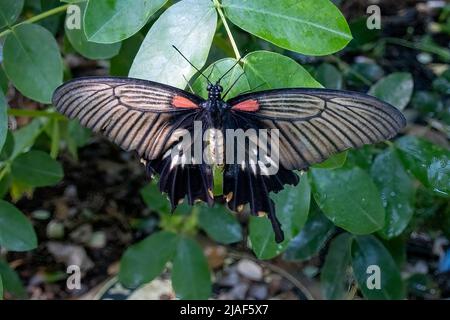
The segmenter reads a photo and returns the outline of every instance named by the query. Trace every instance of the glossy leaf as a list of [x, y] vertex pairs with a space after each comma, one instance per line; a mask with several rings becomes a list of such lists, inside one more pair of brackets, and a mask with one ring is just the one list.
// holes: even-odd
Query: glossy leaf
[[24, 0], [4, 0], [0, 1], [0, 28], [3, 28], [7, 26], [11, 26], [17, 19], [22, 11], [24, 4]]
[[[360, 236], [355, 238], [352, 248], [352, 267], [359, 287], [365, 297], [369, 299], [385, 299], [389, 300], [398, 299], [403, 299], [405, 296], [404, 284], [397, 266], [394, 260], [386, 249], [379, 240], [372, 236]], [[380, 272], [379, 275], [380, 287], [370, 289], [370, 285], [375, 284], [371, 277], [375, 277], [378, 267]]]
[[152, 235], [128, 248], [122, 257], [120, 265], [119, 281], [128, 287], [133, 288], [137, 287], [142, 284], [149, 282], [162, 273], [168, 261], [173, 259], [177, 247], [178, 239], [176, 235], [172, 233], [164, 231], [162, 231]]
[[347, 70], [346, 75], [349, 84], [353, 86], [365, 86], [370, 85], [375, 82], [379, 80], [384, 76], [384, 72], [382, 68], [378, 65], [374, 63], [359, 62], [351, 65], [351, 67]]
[[22, 284], [20, 279], [16, 272], [10, 268], [8, 264], [4, 261], [0, 260], [0, 276], [2, 277], [3, 287], [4, 292], [7, 292], [13, 295], [14, 297], [22, 299], [26, 297], [26, 291]]
[[351, 263], [351, 245], [354, 238], [348, 233], [343, 233], [336, 237], [331, 243], [321, 271], [320, 281], [323, 298], [333, 300], [340, 299], [344, 299], [347, 291], [348, 281], [346, 276]]
[[252, 250], [259, 259], [269, 259], [274, 257], [286, 250], [290, 240], [300, 232], [306, 222], [310, 207], [311, 189], [306, 174], [303, 174], [300, 178], [300, 182], [298, 186], [285, 186], [285, 189], [281, 192], [271, 196], [275, 204], [276, 213], [284, 231], [285, 239], [281, 244], [276, 244], [274, 233], [270, 222], [267, 217], [250, 217], [249, 234]]
[[45, 124], [49, 121], [39, 118], [35, 118], [37, 119], [32, 120], [29, 124], [13, 132], [13, 139], [14, 143], [12, 152], [10, 157], [13, 159], [23, 152], [27, 151], [32, 146], [34, 142], [41, 133], [45, 128]]
[[437, 195], [443, 197], [450, 197], [450, 184], [448, 183], [450, 180], [450, 152], [431, 143], [425, 140], [411, 136], [406, 136], [397, 140], [396, 147], [398, 148], [400, 157], [407, 170], [408, 170], [425, 186], [431, 190]]
[[[202, 72], [209, 77], [212, 83], [214, 83], [221, 78], [228, 70], [232, 70], [220, 81], [225, 93], [233, 86], [231, 90], [224, 99], [229, 99], [242, 93], [250, 90], [250, 87], [245, 75], [241, 75], [245, 72], [240, 65], [236, 65], [236, 59], [227, 58], [218, 61], [212, 64]], [[206, 99], [208, 97], [207, 86], [208, 84], [206, 79], [200, 75], [197, 78], [192, 86], [195, 92]]]
[[333, 169], [342, 167], [345, 163], [347, 158], [348, 151], [344, 151], [333, 156], [321, 163], [314, 165], [314, 167], [319, 168]]
[[317, 88], [321, 86], [305, 69], [294, 60], [280, 54], [267, 51], [257, 51], [249, 54], [243, 59], [244, 63], [244, 69], [250, 85], [250, 88], [258, 90], [263, 90], [280, 88], [301, 87], [308, 87]]
[[199, 226], [206, 231], [207, 234], [214, 240], [220, 243], [227, 244], [238, 242], [242, 240], [242, 229], [234, 214], [228, 211], [224, 206], [216, 205], [211, 208], [203, 205], [199, 209]]
[[371, 175], [381, 194], [383, 204], [386, 214], [385, 226], [380, 230], [380, 234], [387, 238], [392, 238], [401, 234], [408, 224], [414, 212], [414, 198], [415, 190], [412, 179], [409, 177], [397, 155], [393, 149], [389, 149], [376, 157], [371, 169]]
[[36, 248], [37, 244], [37, 239], [32, 225], [28, 219], [14, 206], [6, 201], [0, 200], [0, 246], [12, 251], [27, 251]]
[[343, 78], [341, 72], [337, 68], [332, 65], [327, 63], [322, 63], [317, 69], [315, 75], [316, 80], [324, 86], [324, 88], [341, 90], [343, 87]]
[[139, 33], [124, 41], [121, 47], [119, 54], [111, 59], [110, 68], [110, 74], [114, 76], [127, 76], [131, 67], [133, 60], [137, 53], [144, 39], [143, 35]]
[[277, 1], [267, 0], [223, 0], [222, 5], [228, 18], [237, 26], [280, 47], [308, 55], [324, 55], [333, 53], [340, 50], [346, 46], [352, 38], [348, 24], [342, 14], [330, 0], [281, 0]]
[[153, 25], [147, 35], [132, 65], [129, 75], [131, 77], [151, 80], [181, 88], [186, 86], [185, 78], [189, 80], [197, 71], [171, 46], [175, 45], [197, 68], [203, 68], [211, 46], [217, 23], [217, 13], [211, 0], [182, 0], [165, 11]]
[[52, 34], [45, 28], [35, 24], [22, 24], [14, 28], [14, 32], [8, 34], [5, 41], [3, 51], [4, 59], [3, 63], [4, 69], [8, 77], [17, 89], [26, 96], [39, 102], [46, 103], [50, 103], [53, 92], [62, 82], [63, 78], [63, 67], [58, 45]]
[[[84, 25], [85, 24], [81, 23], [81, 28], [70, 28], [70, 23], [67, 23], [71, 17], [68, 15], [66, 19], [65, 28], [65, 34], [70, 43], [75, 50], [83, 56], [89, 59], [95, 60], [102, 59], [107, 59], [111, 58], [115, 56], [119, 53], [121, 46], [120, 42], [109, 44], [101, 44], [90, 41], [87, 38], [84, 29]], [[79, 8], [80, 6], [82, 18], [86, 8], [86, 3], [82, 3], [78, 4]]]
[[78, 148], [82, 147], [87, 144], [88, 141], [91, 136], [91, 130], [82, 126], [81, 125], [78, 120], [70, 120], [67, 124], [66, 130], [66, 134], [64, 138], [66, 140], [68, 149], [75, 158], [78, 159]]
[[354, 234], [368, 234], [376, 231], [380, 229], [384, 226], [385, 218], [385, 212], [381, 200], [380, 194], [369, 175], [364, 171], [356, 166], [352, 168], [342, 168], [333, 170], [321, 169], [312, 169], [311, 174], [312, 186], [314, 197], [317, 203], [326, 216], [336, 225]]
[[63, 178], [63, 170], [61, 164], [52, 158], [47, 153], [40, 151], [29, 151], [29, 152], [19, 155], [14, 161], [11, 167], [13, 177], [19, 181], [33, 187], [39, 187], [55, 185], [57, 183]]
[[3, 92], [0, 91], [0, 150], [2, 150], [6, 140], [8, 131], [8, 116], [7, 111], [8, 107], [5, 96], [4, 96]]
[[167, 2], [167, 0], [121, 0], [99, 1], [88, 1], [88, 3], [84, 17], [84, 29], [88, 40], [93, 42], [110, 44], [111, 43], [119, 42], [130, 37], [139, 31], [147, 22], [151, 16]]
[[385, 77], [380, 80], [369, 89], [369, 94], [374, 96], [384, 101], [389, 103], [397, 108], [397, 109], [402, 110], [405, 108], [411, 99], [413, 91], [414, 84], [412, 76], [410, 73], [396, 72], [398, 73], [393, 73]]
[[188, 300], [195, 300], [206, 299], [210, 297], [212, 288], [211, 285], [211, 277], [207, 261], [200, 246], [193, 240], [188, 238], [187, 238], [180, 238], [177, 246], [175, 258], [173, 262], [172, 279], [172, 284], [177, 296], [181, 299]]
[[284, 259], [290, 261], [300, 261], [307, 260], [319, 253], [320, 249], [324, 246], [326, 242], [333, 233], [335, 228], [332, 222], [319, 212], [312, 216], [307, 222], [299, 234], [294, 237], [290, 242], [284, 255]]
[[141, 197], [142, 197], [145, 203], [150, 209], [159, 212], [157, 213], [162, 213], [169, 214], [171, 211], [169, 202], [166, 198], [162, 196], [156, 184], [154, 183], [150, 183], [140, 190]]

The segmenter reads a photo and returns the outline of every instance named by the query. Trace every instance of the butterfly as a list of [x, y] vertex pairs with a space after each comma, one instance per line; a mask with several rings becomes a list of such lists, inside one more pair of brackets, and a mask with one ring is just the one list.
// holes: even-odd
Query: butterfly
[[[266, 215], [271, 223], [278, 243], [284, 240], [282, 227], [276, 216], [275, 205], [269, 194], [279, 192], [287, 185], [297, 185], [300, 179], [295, 170], [305, 170], [339, 152], [393, 138], [407, 123], [401, 112], [389, 104], [362, 93], [324, 89], [290, 88], [269, 90], [243, 94], [227, 100], [220, 81], [213, 83], [208, 80], [208, 98], [204, 99], [194, 94], [168, 85], [145, 80], [122, 77], [91, 77], [74, 79], [57, 88], [53, 96], [53, 103], [57, 110], [71, 119], [78, 119], [82, 125], [102, 134], [127, 151], [135, 151], [143, 160], [150, 176], [159, 176], [159, 190], [167, 195], [173, 210], [185, 199], [191, 206], [198, 200], [212, 205], [217, 201], [225, 203], [228, 208], [239, 213], [248, 204], [252, 215]], [[195, 134], [195, 123], [199, 123], [200, 136], [212, 128], [216, 131], [205, 140], [201, 140], [201, 147], [223, 160], [224, 154], [230, 151], [225, 130], [272, 130], [278, 134], [269, 134], [270, 138], [278, 136], [277, 144], [278, 156], [275, 174], [266, 174], [249, 160], [252, 151], [248, 143], [239, 144], [245, 155], [240, 161], [222, 162], [218, 165], [204, 161], [193, 163], [175, 162], [173, 154], [186, 157], [186, 151], [178, 151], [181, 138], [180, 131]], [[222, 195], [215, 194], [215, 171], [218, 167], [222, 176]]]

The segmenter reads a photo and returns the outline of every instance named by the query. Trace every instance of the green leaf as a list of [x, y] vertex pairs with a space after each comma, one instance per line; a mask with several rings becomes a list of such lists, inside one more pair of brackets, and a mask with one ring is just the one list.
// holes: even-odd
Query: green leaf
[[139, 33], [124, 41], [120, 50], [119, 54], [111, 59], [110, 68], [110, 74], [114, 76], [127, 76], [131, 67], [134, 58], [137, 54], [138, 50], [144, 39], [142, 34]]
[[347, 291], [346, 285], [348, 285], [346, 276], [351, 262], [351, 245], [354, 238], [348, 233], [344, 233], [337, 236], [331, 243], [321, 271], [320, 280], [322, 294], [324, 299], [335, 300], [344, 299]]
[[155, 211], [159, 213], [164, 213], [169, 214], [171, 211], [170, 204], [165, 197], [162, 196], [160, 190], [159, 192], [158, 186], [154, 183], [150, 183], [140, 190], [140, 194], [148, 208]]
[[82, 147], [87, 144], [91, 135], [91, 130], [82, 126], [81, 125], [78, 120], [70, 120], [67, 124], [64, 138], [67, 143], [67, 147], [72, 155], [78, 160], [78, 148]]
[[393, 238], [401, 234], [408, 224], [412, 217], [414, 210], [414, 200], [415, 190], [412, 179], [408, 175], [394, 150], [391, 147], [376, 157], [371, 169], [371, 175], [381, 194], [382, 200], [386, 213], [385, 225], [379, 233], [386, 238]]
[[435, 194], [442, 197], [449, 197], [450, 193], [450, 184], [447, 182], [450, 181], [450, 164], [449, 160], [450, 156], [450, 152], [427, 141], [413, 136], [406, 136], [397, 140], [396, 145], [399, 151], [400, 158], [408, 171], [412, 173], [423, 185], [431, 190]]
[[6, 137], [5, 142], [2, 149], [1, 148], [0, 157], [0, 161], [4, 161], [8, 160], [11, 156], [13, 152], [15, 142], [14, 141], [14, 137], [13, 133], [9, 130], [8, 129]]
[[282, 253], [287, 247], [291, 239], [300, 232], [306, 222], [310, 207], [311, 189], [306, 174], [303, 174], [300, 178], [300, 183], [296, 186], [286, 186], [283, 192], [271, 195], [275, 203], [275, 208], [277, 216], [282, 226], [282, 230], [284, 231], [285, 239], [282, 243], [276, 243], [272, 226], [268, 218], [264, 217], [250, 217], [249, 229], [251, 246], [256, 256], [260, 259], [270, 259]]
[[347, 158], [348, 151], [345, 151], [334, 155], [328, 159], [321, 163], [314, 165], [315, 168], [333, 169], [342, 167], [345, 163]]
[[267, 51], [257, 51], [249, 54], [243, 59], [244, 63], [244, 68], [251, 89], [256, 88], [259, 90], [263, 90], [280, 88], [307, 87], [317, 88], [322, 87], [305, 69], [294, 60], [280, 54]]
[[343, 87], [343, 78], [341, 72], [337, 68], [332, 65], [327, 63], [323, 63], [316, 69], [315, 77], [319, 83], [321, 83], [325, 88], [341, 90]]
[[197, 71], [172, 47], [174, 45], [185, 55], [190, 62], [198, 68], [203, 68], [211, 46], [217, 23], [217, 13], [211, 0], [183, 0], [173, 5], [160, 16], [150, 29], [132, 65], [129, 75], [131, 77], [151, 80], [181, 88], [185, 88], [186, 84], [185, 78], [189, 80]]
[[347, 70], [346, 75], [349, 84], [353, 86], [363, 86], [370, 85], [374, 82], [377, 81], [383, 77], [384, 73], [383, 69], [378, 65], [374, 63], [367, 63], [364, 62], [360, 63], [356, 63], [352, 64], [350, 68]]
[[[241, 75], [245, 72], [240, 65], [236, 65], [237, 60], [228, 58], [217, 61], [210, 65], [207, 69], [203, 71], [204, 74], [209, 76], [210, 81], [214, 83], [223, 75], [234, 66], [235, 66], [220, 82], [224, 90], [225, 94], [234, 83], [234, 85], [230, 92], [227, 94], [226, 99], [228, 99], [250, 90], [250, 86], [245, 76]], [[204, 77], [200, 75], [195, 81], [192, 87], [196, 93], [204, 98], [208, 97], [207, 87], [208, 83]], [[240, 77], [237, 82], [238, 77]]]
[[177, 248], [178, 239], [176, 235], [172, 233], [164, 231], [162, 231], [152, 235], [128, 248], [121, 259], [120, 266], [119, 280], [126, 286], [132, 288], [138, 287], [140, 285], [149, 282], [162, 273], [168, 261], [174, 257], [176, 248]]
[[284, 259], [290, 261], [300, 261], [307, 260], [319, 253], [320, 249], [324, 246], [326, 242], [333, 233], [335, 229], [334, 224], [321, 213], [317, 213], [310, 218], [298, 235], [291, 240], [284, 255]]
[[95, 1], [89, 0], [84, 17], [84, 29], [88, 40], [93, 42], [109, 44], [121, 41], [130, 37], [142, 29], [152, 15], [165, 4], [168, 0], [123, 0]]
[[8, 108], [7, 104], [6, 99], [2, 91], [0, 91], [0, 150], [2, 150], [4, 145], [5, 144], [8, 131], [8, 119], [7, 108]]
[[346, 49], [365, 50], [361, 48], [361, 47], [368, 43], [371, 43], [378, 39], [381, 32], [381, 30], [377, 29], [368, 29], [367, 24], [368, 18], [364, 15], [355, 20], [351, 21], [349, 25], [353, 38], [349, 45], [348, 45]]
[[37, 244], [37, 238], [31, 223], [16, 207], [6, 201], [0, 200], [0, 245], [11, 251], [27, 251], [36, 248]]
[[14, 142], [13, 149], [11, 156], [12, 160], [16, 157], [21, 153], [27, 151], [34, 143], [37, 138], [42, 132], [45, 128], [45, 125], [47, 121], [40, 118], [36, 118], [31, 122], [27, 125], [21, 128], [13, 133]]
[[207, 262], [201, 247], [193, 240], [188, 238], [180, 238], [178, 244], [176, 255], [173, 262], [172, 279], [172, 284], [177, 296], [181, 299], [190, 300], [208, 299], [210, 297], [212, 289], [211, 282], [211, 277]]
[[412, 75], [409, 73], [396, 72], [398, 73], [393, 73], [381, 79], [369, 89], [369, 94], [374, 96], [384, 101], [389, 103], [397, 108], [397, 109], [402, 110], [407, 106], [411, 98], [413, 91], [414, 84]]
[[0, 28], [5, 28], [3, 27], [11, 26], [16, 20], [19, 17], [24, 5], [24, 0], [4, 0], [0, 1]]
[[369, 175], [364, 171], [356, 166], [352, 168], [342, 168], [333, 170], [321, 169], [312, 169], [311, 173], [313, 194], [316, 201], [319, 206], [328, 218], [336, 225], [354, 234], [368, 234], [381, 229], [384, 225], [385, 212], [381, 200], [380, 194]]
[[[360, 289], [364, 296], [369, 299], [386, 299], [390, 300], [397, 299], [403, 299], [405, 296], [404, 284], [397, 266], [394, 260], [386, 249], [379, 240], [372, 236], [360, 236], [353, 242], [352, 249], [352, 263], [353, 271], [358, 283]], [[368, 285], [373, 283], [370, 277], [374, 275], [374, 272], [370, 270], [369, 266], [374, 266], [379, 268], [380, 272], [380, 288], [369, 289]]]
[[281, 0], [277, 1], [267, 0], [223, 0], [222, 5], [226, 15], [234, 24], [247, 31], [280, 47], [308, 55], [327, 55], [338, 51], [345, 47], [352, 38], [348, 24], [342, 14], [334, 4], [327, 0]]
[[4, 59], [3, 63], [4, 69], [8, 77], [19, 91], [26, 96], [39, 102], [50, 104], [53, 92], [62, 82], [63, 78], [63, 66], [57, 43], [53, 36], [48, 30], [41, 26], [34, 24], [21, 24], [14, 28], [12, 32], [6, 37], [3, 50]]
[[216, 205], [211, 208], [203, 205], [199, 209], [199, 224], [202, 229], [204, 229], [211, 238], [220, 243], [227, 244], [238, 242], [242, 240], [242, 229], [240, 224], [234, 215], [227, 211], [224, 206]]
[[426, 91], [415, 91], [411, 103], [412, 107], [425, 114], [435, 116], [440, 112], [445, 109], [443, 102], [441, 98], [441, 95], [434, 92]]
[[9, 265], [4, 261], [0, 260], [0, 276], [2, 277], [3, 285], [4, 292], [8, 292], [17, 298], [26, 298], [26, 292], [17, 273], [9, 267]]
[[[65, 29], [65, 34], [70, 43], [76, 51], [86, 58], [94, 60], [103, 59], [107, 59], [111, 58], [115, 56], [119, 53], [121, 47], [121, 43], [119, 42], [111, 44], [101, 44], [90, 41], [87, 38], [84, 31], [84, 27], [83, 22], [81, 28], [70, 28], [70, 23], [67, 23], [71, 18], [68, 14], [66, 18]], [[81, 3], [77, 5], [80, 7], [82, 16], [83, 17], [86, 7], [86, 3]], [[95, 2], [101, 2], [100, 0]]]
[[47, 153], [40, 151], [29, 151], [29, 152], [22, 154], [15, 159], [11, 167], [12, 173], [15, 179], [30, 186], [37, 187], [49, 186], [54, 185], [60, 181], [63, 177], [63, 170], [61, 164], [52, 158]]
[[3, 66], [1, 64], [0, 67], [0, 89], [5, 95], [8, 91], [9, 87], [9, 81], [4, 70]]

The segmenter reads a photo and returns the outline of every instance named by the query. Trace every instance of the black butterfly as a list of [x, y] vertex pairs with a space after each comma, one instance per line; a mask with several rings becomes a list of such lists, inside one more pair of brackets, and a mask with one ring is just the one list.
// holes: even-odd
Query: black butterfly
[[78, 119], [82, 125], [102, 133], [125, 150], [135, 150], [145, 162], [148, 172], [152, 175], [159, 174], [159, 190], [167, 194], [173, 209], [184, 199], [191, 205], [200, 200], [212, 205], [216, 199], [213, 193], [213, 166], [205, 163], [184, 165], [180, 164], [174, 165], [169, 155], [180, 139], [177, 129], [184, 129], [192, 133], [194, 129], [193, 121], [201, 121], [203, 132], [212, 127], [224, 131], [228, 129], [279, 129], [279, 168], [275, 175], [266, 175], [255, 169], [248, 162], [223, 165], [223, 194], [221, 198], [231, 210], [239, 212], [247, 202], [253, 215], [267, 214], [272, 224], [277, 242], [284, 241], [283, 232], [275, 214], [274, 204], [269, 196], [270, 192], [278, 192], [283, 189], [285, 184], [296, 185], [300, 179], [293, 170], [303, 170], [349, 148], [355, 148], [392, 138], [406, 125], [405, 118], [396, 108], [371, 96], [354, 92], [317, 89], [292, 88], [263, 91], [241, 95], [226, 101], [222, 98], [222, 88], [219, 82], [208, 85], [208, 100], [204, 99], [185, 91], [160, 83], [130, 78], [108, 77], [92, 77], [72, 80], [59, 87], [54, 93], [53, 102], [58, 111], [73, 119]]

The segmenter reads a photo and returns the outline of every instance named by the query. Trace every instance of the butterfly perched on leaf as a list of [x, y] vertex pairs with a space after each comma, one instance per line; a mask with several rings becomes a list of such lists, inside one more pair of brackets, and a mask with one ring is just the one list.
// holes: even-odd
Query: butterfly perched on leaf
[[[226, 100], [220, 81], [208, 84], [208, 100], [190, 93], [167, 85], [140, 79], [113, 77], [92, 77], [75, 79], [64, 84], [55, 91], [52, 101], [57, 110], [72, 119], [78, 119], [82, 125], [102, 134], [127, 151], [134, 151], [143, 159], [150, 176], [159, 175], [159, 190], [166, 193], [173, 209], [184, 199], [191, 205], [200, 200], [209, 204], [222, 200], [232, 211], [239, 212], [247, 203], [253, 215], [267, 215], [272, 224], [277, 242], [283, 241], [283, 230], [276, 216], [274, 203], [269, 196], [271, 192], [279, 192], [287, 185], [297, 185], [300, 179], [294, 170], [305, 170], [312, 165], [324, 161], [332, 155], [351, 148], [355, 148], [389, 139], [395, 136], [406, 124], [405, 118], [396, 108], [373, 97], [361, 93], [323, 89], [288, 88], [263, 91], [245, 94]], [[229, 151], [226, 130], [275, 130], [278, 134], [278, 161], [275, 174], [267, 174], [249, 161], [252, 151], [248, 143], [240, 144], [246, 155], [243, 161], [228, 162], [222, 161]], [[216, 164], [203, 161], [195, 163], [174, 162], [173, 151], [179, 146], [180, 130], [194, 135], [195, 123], [201, 123], [200, 130], [202, 134], [212, 128], [223, 135], [211, 135], [201, 146], [219, 159], [222, 178], [221, 195], [214, 194], [214, 172]]]

